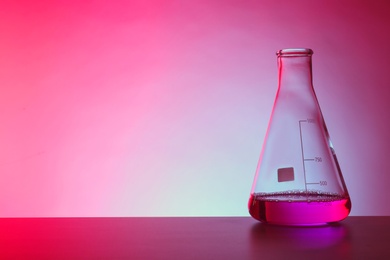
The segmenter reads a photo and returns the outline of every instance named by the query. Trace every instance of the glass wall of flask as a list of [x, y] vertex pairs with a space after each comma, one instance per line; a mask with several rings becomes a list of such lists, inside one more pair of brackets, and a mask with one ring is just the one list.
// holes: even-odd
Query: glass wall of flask
[[263, 145], [248, 204], [251, 216], [261, 222], [284, 225], [316, 225], [340, 221], [349, 215], [351, 208], [351, 202], [333, 146], [330, 139], [312, 83], [312, 57], [313, 51], [309, 49], [284, 49], [277, 52], [278, 66], [278, 88], [265, 139]]

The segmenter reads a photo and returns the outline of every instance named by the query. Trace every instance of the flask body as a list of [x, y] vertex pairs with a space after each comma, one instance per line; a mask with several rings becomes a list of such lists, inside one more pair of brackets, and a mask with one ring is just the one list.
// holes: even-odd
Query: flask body
[[278, 60], [278, 88], [271, 116], [252, 187], [248, 205], [250, 215], [261, 222], [285, 225], [315, 225], [339, 221], [347, 217], [351, 209], [351, 203], [335, 152], [328, 133], [312, 83], [312, 69], [311, 65], [312, 49], [285, 49], [277, 52]]

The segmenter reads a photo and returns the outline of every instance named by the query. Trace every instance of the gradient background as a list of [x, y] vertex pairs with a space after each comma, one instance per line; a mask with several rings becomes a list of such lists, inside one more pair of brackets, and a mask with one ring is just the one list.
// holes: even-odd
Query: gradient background
[[13, 1], [1, 0], [0, 8], [0, 217], [79, 216], [247, 216], [247, 202], [277, 87], [276, 49], [306, 46], [314, 50], [313, 63], [314, 85], [353, 203], [352, 215], [390, 215], [389, 188], [390, 124], [389, 120], [390, 102], [389, 77], [390, 15], [387, 1], [312, 0], [292, 1], [214, 1], [206, 0], [184, 1]]

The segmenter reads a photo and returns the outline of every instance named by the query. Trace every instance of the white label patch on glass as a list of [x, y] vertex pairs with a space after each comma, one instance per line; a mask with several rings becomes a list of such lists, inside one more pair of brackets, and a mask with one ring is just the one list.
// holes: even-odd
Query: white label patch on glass
[[293, 167], [289, 167], [287, 168], [279, 168], [278, 171], [278, 182], [294, 181], [294, 169]]

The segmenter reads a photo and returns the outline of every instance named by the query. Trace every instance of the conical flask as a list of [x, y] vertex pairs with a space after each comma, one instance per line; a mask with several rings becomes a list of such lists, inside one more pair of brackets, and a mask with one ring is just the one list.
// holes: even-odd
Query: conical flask
[[251, 216], [261, 222], [284, 225], [316, 225], [340, 221], [349, 215], [351, 208], [351, 202], [320, 108], [312, 83], [312, 76], [311, 57], [314, 52], [310, 49], [284, 49], [277, 52], [278, 66], [278, 88], [273, 108], [249, 200], [248, 205]]

